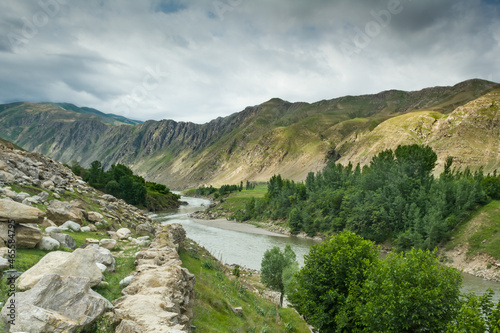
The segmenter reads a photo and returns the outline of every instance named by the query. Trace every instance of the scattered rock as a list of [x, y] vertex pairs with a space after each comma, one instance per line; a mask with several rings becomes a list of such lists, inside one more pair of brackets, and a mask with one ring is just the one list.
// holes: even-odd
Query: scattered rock
[[47, 207], [47, 217], [51, 220], [58, 225], [60, 225], [69, 220], [74, 221], [81, 225], [83, 220], [83, 214], [81, 210], [75, 207], [70, 203], [57, 200], [52, 200]]
[[21, 248], [33, 248], [41, 241], [43, 236], [43, 232], [39, 228], [35, 227], [25, 224], [17, 224], [15, 228], [16, 247]]
[[130, 229], [126, 228], [120, 228], [122, 229], [118, 229], [115, 234], [118, 239], [126, 239], [130, 237], [131, 237], [131, 233]]
[[54, 222], [49, 219], [48, 219], [45, 217], [42, 224], [41, 223], [41, 227], [45, 227], [44, 228], [57, 226]]
[[85, 244], [85, 249], [86, 249], [94, 251], [96, 262], [103, 264], [106, 266], [108, 271], [113, 272], [115, 271], [115, 258], [111, 252], [108, 249], [101, 247], [97, 244]]
[[92, 229], [88, 226], [84, 226], [86, 227], [81, 227], [80, 231], [83, 232], [90, 232], [91, 230]]
[[112, 239], [101, 239], [99, 243], [99, 247], [100, 246], [106, 249], [111, 250], [116, 246], [116, 240]]
[[117, 198], [113, 196], [108, 194], [104, 194], [103, 196], [102, 194], [102, 198], [107, 201], [109, 202], [113, 202], [117, 201]]
[[74, 240], [70, 235], [56, 232], [51, 232], [50, 235], [50, 237], [54, 238], [56, 240], [63, 246], [70, 249], [75, 249], [76, 247], [75, 241]]
[[230, 307], [233, 312], [234, 313], [240, 316], [242, 316], [243, 310], [243, 308], [241, 307], [234, 307], [230, 306]]
[[58, 241], [51, 237], [45, 237], [47, 236], [43, 237], [42, 237], [41, 241], [38, 243], [36, 247], [41, 250], [51, 251], [59, 248], [60, 247], [60, 243]]
[[136, 274], [132, 275], [126, 277], [119, 282], [119, 286], [122, 288], [124, 288], [128, 286], [132, 281], [134, 277], [134, 276]]
[[50, 181], [52, 180], [47, 180], [49, 181], [46, 181], [41, 184], [42, 188], [49, 189], [49, 190], [53, 190], [54, 188], [54, 182]]
[[136, 233], [138, 236], [149, 235], [154, 235], [155, 231], [155, 229], [151, 224], [147, 223], [142, 223], [144, 224], [139, 224], [136, 228]]
[[67, 228], [72, 231], [76, 232], [80, 231], [81, 227], [80, 224], [77, 223], [73, 221], [66, 221], [65, 223], [61, 225], [61, 227], [66, 228]]
[[97, 212], [88, 212], [88, 216], [87, 219], [91, 222], [95, 223], [99, 222], [103, 222], [102, 221], [104, 217], [103, 215]]
[[86, 238], [85, 240], [85, 244], [97, 244], [97, 245], [99, 244], [99, 240], [92, 238]]
[[4, 171], [0, 171], [0, 182], [6, 183], [9, 184], [13, 184], [15, 181], [15, 176], [8, 172]]
[[[31, 290], [15, 294], [16, 313], [15, 331], [38, 332], [75, 332], [89, 326], [105, 311], [112, 308], [112, 304], [90, 288], [92, 284], [88, 277], [65, 277], [55, 274], [50, 274], [41, 279]], [[6, 305], [1, 311], [2, 321], [8, 331], [14, 329], [8, 326], [8, 316], [9, 310]], [[5, 303], [10, 304], [12, 297]]]
[[37, 208], [26, 205], [5, 199], [0, 199], [0, 224], [2, 220], [3, 221], [13, 220], [17, 223], [31, 223], [42, 224], [45, 214], [45, 213]]
[[45, 230], [46, 233], [58, 233], [69, 230], [67, 228], [59, 227], [47, 227]]

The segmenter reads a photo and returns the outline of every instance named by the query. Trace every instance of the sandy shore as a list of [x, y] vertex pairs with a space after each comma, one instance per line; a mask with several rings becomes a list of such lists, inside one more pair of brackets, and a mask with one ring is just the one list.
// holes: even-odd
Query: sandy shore
[[262, 228], [259, 228], [251, 224], [235, 222], [224, 219], [216, 219], [212, 220], [200, 219], [190, 218], [195, 222], [204, 225], [228, 230], [237, 231], [256, 234], [273, 236], [282, 237], [289, 237], [285, 235], [267, 230]]

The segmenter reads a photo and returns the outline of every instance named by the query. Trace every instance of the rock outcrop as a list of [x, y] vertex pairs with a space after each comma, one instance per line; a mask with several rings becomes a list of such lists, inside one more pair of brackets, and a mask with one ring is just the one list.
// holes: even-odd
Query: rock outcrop
[[[1, 312], [1, 318], [6, 329], [13, 329], [17, 332], [66, 332], [70, 333], [77, 332], [91, 324], [107, 309], [111, 309], [113, 304], [91, 289], [91, 282], [89, 278], [71, 276], [65, 277], [55, 274], [46, 275], [31, 289], [25, 292], [15, 293], [15, 299], [16, 313], [15, 326], [10, 327], [8, 320], [9, 309], [5, 305]], [[6, 304], [10, 304], [11, 296]]]
[[136, 255], [136, 267], [137, 273], [129, 284], [122, 292], [124, 296], [114, 301], [115, 315], [119, 322], [116, 333], [132, 332], [158, 332], [190, 332], [194, 302], [194, 288], [195, 278], [189, 271], [181, 267], [181, 262], [178, 255], [177, 250], [185, 237], [185, 231], [179, 224], [165, 226], [157, 231], [156, 237], [148, 248], [141, 251]]

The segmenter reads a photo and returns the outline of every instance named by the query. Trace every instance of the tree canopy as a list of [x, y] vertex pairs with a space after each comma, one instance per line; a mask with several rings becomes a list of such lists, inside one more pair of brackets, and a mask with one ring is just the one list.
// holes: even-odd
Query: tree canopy
[[287, 245], [282, 253], [279, 247], [274, 247], [265, 252], [261, 264], [261, 282], [267, 287], [273, 290], [280, 292], [280, 305], [282, 305], [285, 292], [293, 274], [298, 268], [298, 264], [296, 260], [296, 255], [289, 245]]
[[300, 314], [304, 315], [309, 323], [322, 332], [335, 332], [350, 331], [358, 327], [353, 314], [354, 308], [349, 301], [352, 290], [363, 283], [366, 277], [367, 271], [372, 264], [378, 260], [378, 252], [373, 242], [365, 240], [351, 232], [342, 232], [334, 237], [326, 240], [322, 243], [311, 247], [309, 254], [305, 256], [305, 266], [297, 273], [293, 291], [287, 297]]

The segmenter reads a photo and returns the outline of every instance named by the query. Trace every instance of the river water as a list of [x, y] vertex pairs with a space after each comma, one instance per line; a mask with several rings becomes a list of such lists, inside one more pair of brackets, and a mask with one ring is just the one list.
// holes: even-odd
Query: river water
[[[188, 197], [182, 197], [181, 201], [185, 201], [189, 204], [182, 206], [175, 212], [150, 215], [155, 220], [164, 224], [179, 223], [185, 228], [188, 237], [203, 246], [224, 263], [229, 264], [238, 264], [253, 269], [260, 269], [260, 264], [265, 251], [275, 246], [282, 248], [289, 244], [296, 254], [300, 265], [304, 264], [304, 255], [308, 253], [310, 246], [319, 242], [312, 240], [286, 236], [268, 231], [248, 224], [222, 220], [202, 220], [190, 218], [189, 214], [204, 209], [210, 204], [210, 200]], [[477, 294], [482, 294], [489, 288], [495, 291], [494, 300], [500, 299], [500, 283], [489, 281], [467, 274], [463, 274], [463, 292], [473, 292]]]

